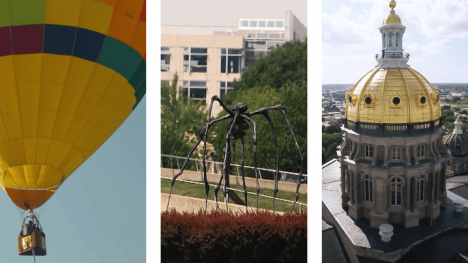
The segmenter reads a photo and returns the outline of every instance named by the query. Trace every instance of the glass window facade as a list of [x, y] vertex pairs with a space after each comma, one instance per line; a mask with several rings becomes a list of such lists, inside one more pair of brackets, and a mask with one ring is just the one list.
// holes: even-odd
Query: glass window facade
[[207, 48], [198, 48], [192, 47], [190, 48], [186, 47], [188, 48], [184, 48], [183, 63], [184, 72], [197, 72], [206, 73], [207, 71]]
[[207, 88], [206, 81], [183, 81], [183, 95], [184, 97], [188, 97], [194, 100], [201, 101], [203, 101], [203, 103], [206, 103], [206, 98]]
[[170, 69], [170, 48], [168, 47], [161, 47], [161, 72], [168, 72]]
[[223, 73], [240, 73], [241, 71], [242, 54], [242, 50], [240, 49], [221, 49], [221, 53], [220, 72]]
[[232, 82], [230, 81], [220, 81], [219, 84], [219, 96], [221, 99], [222, 100], [225, 98], [226, 94], [232, 90]]

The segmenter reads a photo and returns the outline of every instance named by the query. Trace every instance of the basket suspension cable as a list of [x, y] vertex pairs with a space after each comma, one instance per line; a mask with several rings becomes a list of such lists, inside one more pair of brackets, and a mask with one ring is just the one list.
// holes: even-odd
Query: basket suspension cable
[[34, 248], [33, 246], [31, 249], [34, 261], [34, 263], [36, 263], [35, 257], [35, 253]]

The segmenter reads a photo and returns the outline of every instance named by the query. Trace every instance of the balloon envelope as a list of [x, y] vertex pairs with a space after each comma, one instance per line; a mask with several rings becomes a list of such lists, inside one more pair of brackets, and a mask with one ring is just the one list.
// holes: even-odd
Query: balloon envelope
[[146, 4], [143, 0], [0, 0], [0, 185], [18, 207], [25, 209], [33, 209], [41, 206], [76, 169], [100, 147], [125, 120], [144, 95], [146, 90]]

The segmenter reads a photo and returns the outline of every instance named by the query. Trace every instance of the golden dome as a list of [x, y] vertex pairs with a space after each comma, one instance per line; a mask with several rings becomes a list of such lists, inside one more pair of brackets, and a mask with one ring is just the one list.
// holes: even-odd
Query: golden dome
[[350, 121], [380, 124], [386, 123], [391, 124], [416, 123], [434, 121], [440, 118], [440, 108], [438, 92], [431, 85], [422, 75], [413, 69], [409, 68], [375, 68], [362, 77], [351, 90], [346, 92], [346, 105], [345, 118]]
[[402, 24], [401, 20], [398, 15], [390, 13], [388, 17], [383, 21], [383, 25], [392, 24], [400, 24], [400, 25]]

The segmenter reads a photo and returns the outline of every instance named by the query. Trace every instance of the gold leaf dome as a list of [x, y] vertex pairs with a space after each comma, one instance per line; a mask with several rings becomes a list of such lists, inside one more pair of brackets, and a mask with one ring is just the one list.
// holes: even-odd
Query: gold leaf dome
[[398, 15], [396, 15], [394, 10], [393, 10], [396, 6], [396, 2], [393, 0], [391, 0], [390, 4], [389, 2], [389, 6], [392, 10], [390, 12], [389, 16], [383, 21], [383, 25], [394, 24], [402, 24], [401, 20]]
[[402, 124], [417, 123], [435, 121], [440, 118], [440, 107], [438, 91], [429, 83], [423, 75], [411, 68], [375, 68], [362, 77], [351, 90], [347, 91], [346, 96], [346, 105], [345, 118], [350, 121], [367, 123], [382, 124]]
[[390, 13], [388, 17], [383, 21], [383, 25], [394, 24], [399, 24], [401, 25], [402, 23], [400, 18], [397, 14], [391, 13]]

